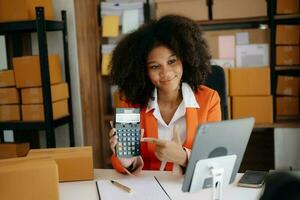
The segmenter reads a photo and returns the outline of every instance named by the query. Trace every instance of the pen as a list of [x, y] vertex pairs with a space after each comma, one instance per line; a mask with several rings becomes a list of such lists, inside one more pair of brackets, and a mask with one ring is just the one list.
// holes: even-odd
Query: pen
[[133, 192], [133, 188], [132, 190], [131, 188], [120, 183], [116, 181], [112, 180], [111, 179], [111, 183], [120, 188], [124, 190], [129, 193]]

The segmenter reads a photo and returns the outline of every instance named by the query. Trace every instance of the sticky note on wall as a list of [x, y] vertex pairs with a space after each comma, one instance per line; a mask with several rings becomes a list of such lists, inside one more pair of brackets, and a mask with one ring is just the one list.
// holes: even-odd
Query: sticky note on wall
[[119, 33], [119, 25], [120, 21], [119, 16], [103, 16], [102, 20], [102, 24], [103, 28], [102, 35], [104, 37], [117, 37]]
[[219, 48], [219, 58], [226, 59], [235, 58], [235, 36], [233, 35], [226, 35], [224, 36], [219, 36], [218, 40]]
[[111, 59], [111, 53], [103, 53], [102, 56], [102, 63], [101, 67], [102, 75], [109, 75], [110, 73], [109, 67], [109, 63]]

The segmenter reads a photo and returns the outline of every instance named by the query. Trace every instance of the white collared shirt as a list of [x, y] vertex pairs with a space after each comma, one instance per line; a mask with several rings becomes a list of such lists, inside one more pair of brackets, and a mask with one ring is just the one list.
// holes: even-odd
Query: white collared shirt
[[182, 83], [182, 95], [183, 99], [176, 111], [169, 124], [166, 124], [161, 115], [157, 100], [157, 90], [155, 87], [154, 94], [154, 100], [150, 99], [148, 102], [148, 106], [147, 107], [146, 112], [148, 112], [154, 109], [153, 116], [157, 119], [158, 131], [158, 139], [171, 140], [172, 140], [173, 136], [173, 128], [175, 124], [177, 127], [178, 132], [180, 136], [182, 143], [183, 144], [186, 138], [186, 120], [185, 118], [186, 108], [198, 108], [200, 107], [196, 100], [194, 93], [190, 86], [186, 83]]

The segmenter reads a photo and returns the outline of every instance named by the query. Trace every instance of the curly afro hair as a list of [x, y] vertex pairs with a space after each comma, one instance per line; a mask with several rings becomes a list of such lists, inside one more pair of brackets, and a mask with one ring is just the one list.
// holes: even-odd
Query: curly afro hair
[[174, 15], [167, 15], [157, 20], [151, 21], [143, 25], [139, 29], [123, 37], [112, 53], [112, 58], [110, 63], [112, 83], [118, 85], [118, 86], [123, 98], [125, 98], [127, 102], [144, 108], [147, 105], [148, 101], [153, 95], [154, 87], [149, 78], [147, 72], [147, 58], [152, 49], [160, 45], [163, 45], [170, 49], [181, 61], [183, 65], [183, 74], [182, 81], [190, 85], [193, 91], [197, 92], [199, 87], [204, 81], [207, 75], [210, 71], [210, 57], [207, 44], [205, 40], [202, 36], [202, 32], [199, 25], [191, 19], [182, 16]]

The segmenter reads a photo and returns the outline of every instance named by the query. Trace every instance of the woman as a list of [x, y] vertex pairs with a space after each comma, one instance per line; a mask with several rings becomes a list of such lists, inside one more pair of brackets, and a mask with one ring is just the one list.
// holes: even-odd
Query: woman
[[[184, 16], [168, 15], [143, 25], [137, 30], [125, 36], [119, 43], [113, 52], [111, 63], [111, 70], [112, 82], [118, 86], [122, 96], [122, 107], [137, 107], [141, 109], [141, 125], [143, 138], [141, 145], [141, 156], [130, 158], [119, 158], [112, 154], [112, 166], [121, 173], [136, 174], [142, 169], [155, 170], [172, 170], [184, 168], [187, 164], [193, 141], [198, 125], [205, 122], [221, 121], [220, 99], [217, 92], [203, 85], [206, 76], [210, 70], [210, 56], [208, 52], [208, 48], [198, 24]], [[110, 145], [113, 153], [117, 142], [114, 127], [110, 132]]]

